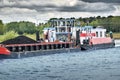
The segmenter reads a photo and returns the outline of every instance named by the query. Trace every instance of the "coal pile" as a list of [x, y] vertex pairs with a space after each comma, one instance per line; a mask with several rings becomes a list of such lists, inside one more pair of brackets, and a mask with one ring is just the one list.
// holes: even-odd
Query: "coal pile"
[[34, 40], [25, 36], [18, 36], [18, 37], [11, 39], [1, 42], [1, 44], [6, 44], [4, 45], [13, 44], [27, 44], [36, 43], [38, 42]]

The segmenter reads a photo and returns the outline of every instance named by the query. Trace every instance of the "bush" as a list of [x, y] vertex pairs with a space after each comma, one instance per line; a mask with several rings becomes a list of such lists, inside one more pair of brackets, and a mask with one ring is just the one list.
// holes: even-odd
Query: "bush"
[[0, 36], [2, 37], [0, 41], [3, 42], [1, 41], [6, 41], [6, 40], [14, 38], [18, 36], [18, 35], [19, 34], [14, 31], [8, 31], [10, 32], [6, 32], [4, 35]]
[[4, 41], [4, 39], [3, 35], [0, 35], [0, 42]]

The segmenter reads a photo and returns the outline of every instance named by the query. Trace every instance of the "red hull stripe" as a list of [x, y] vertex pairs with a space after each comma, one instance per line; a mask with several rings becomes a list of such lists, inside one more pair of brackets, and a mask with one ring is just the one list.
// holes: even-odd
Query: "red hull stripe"
[[111, 43], [112, 42], [111, 38], [93, 38], [89, 41], [93, 44], [98, 44], [107, 43]]
[[81, 37], [93, 36], [97, 36], [96, 35], [95, 33], [88, 33], [90, 34], [85, 33], [81, 33], [80, 36]]
[[0, 47], [0, 54], [9, 55], [10, 55], [10, 51], [6, 48], [4, 47]]

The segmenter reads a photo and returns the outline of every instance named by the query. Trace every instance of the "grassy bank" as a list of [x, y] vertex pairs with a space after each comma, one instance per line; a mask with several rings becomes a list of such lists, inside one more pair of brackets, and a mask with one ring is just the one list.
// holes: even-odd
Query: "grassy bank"
[[19, 35], [14, 31], [10, 31], [8, 32], [7, 32], [2, 35], [0, 35], [0, 42], [5, 41], [9, 39], [11, 39], [17, 37]]
[[113, 37], [116, 39], [120, 39], [120, 33], [113, 33]]

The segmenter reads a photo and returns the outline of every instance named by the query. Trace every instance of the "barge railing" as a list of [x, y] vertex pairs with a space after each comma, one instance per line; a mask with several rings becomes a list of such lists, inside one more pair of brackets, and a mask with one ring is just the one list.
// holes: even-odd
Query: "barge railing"
[[6, 45], [4, 46], [12, 52], [18, 52], [31, 51], [44, 50], [58, 49], [67, 48], [73, 47], [73, 42], [44, 42], [40, 43], [28, 44], [12, 44]]

